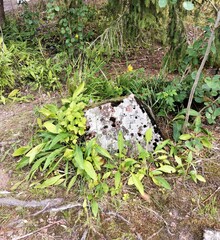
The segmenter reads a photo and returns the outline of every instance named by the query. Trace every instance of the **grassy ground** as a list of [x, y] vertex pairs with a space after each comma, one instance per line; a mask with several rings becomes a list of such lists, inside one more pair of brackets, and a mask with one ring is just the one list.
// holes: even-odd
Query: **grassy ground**
[[[90, 209], [80, 207], [54, 212], [39, 212], [40, 208], [10, 207], [2, 206], [0, 209], [0, 239], [23, 239], [18, 237], [31, 233], [31, 235], [23, 238], [30, 239], [142, 239], [202, 239], [203, 229], [220, 229], [220, 210], [219, 205], [220, 197], [219, 193], [220, 179], [219, 163], [220, 147], [220, 128], [217, 123], [215, 126], [208, 127], [215, 137], [213, 148], [208, 151], [200, 153], [197, 157], [197, 164], [206, 179], [207, 183], [200, 183], [196, 184], [191, 181], [178, 177], [167, 178], [173, 187], [171, 191], [163, 190], [157, 187], [148, 179], [144, 183], [147, 193], [151, 199], [142, 199], [135, 189], [124, 186], [121, 194], [113, 197], [109, 196], [104, 196], [100, 201], [100, 212], [97, 220], [92, 217]], [[33, 200], [51, 199], [55, 198], [62, 197], [63, 201], [62, 205], [69, 203], [76, 203], [83, 204], [85, 194], [80, 185], [76, 185], [68, 195], [63, 187], [55, 187], [44, 190], [38, 190], [30, 188], [27, 182], [23, 182], [16, 190], [12, 188], [18, 181], [22, 180], [27, 173], [28, 169], [20, 171], [15, 171], [16, 160], [10, 155], [18, 144], [26, 144], [33, 135], [36, 118], [34, 114], [34, 109], [47, 102], [56, 102], [60, 97], [58, 94], [51, 96], [43, 94], [38, 94], [33, 101], [26, 103], [12, 103], [0, 106], [1, 157], [0, 168], [1, 173], [0, 188], [0, 197], [12, 197], [28, 201]], [[7, 195], [4, 191], [8, 191]]]

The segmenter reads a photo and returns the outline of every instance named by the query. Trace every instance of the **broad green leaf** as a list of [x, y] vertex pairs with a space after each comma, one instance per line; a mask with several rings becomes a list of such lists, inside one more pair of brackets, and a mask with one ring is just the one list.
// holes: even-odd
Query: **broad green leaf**
[[173, 138], [176, 143], [179, 139], [180, 134], [181, 136], [182, 125], [183, 127], [183, 121], [181, 120], [177, 120], [179, 121], [174, 121], [173, 124]]
[[57, 134], [59, 133], [59, 131], [58, 127], [51, 122], [52, 121], [48, 121], [43, 124], [43, 125], [48, 131], [52, 133]]
[[[77, 165], [76, 167], [79, 167], [80, 169], [84, 169], [84, 162], [83, 153], [81, 149], [77, 144], [76, 146], [75, 154], [74, 156], [74, 160], [75, 160]], [[74, 162], [72, 163], [76, 164]]]
[[59, 12], [60, 9], [59, 6], [55, 6], [54, 10], [58, 12]]
[[98, 203], [97, 202], [93, 200], [91, 203], [92, 212], [95, 218], [96, 216], [97, 218], [98, 212], [98, 208], [99, 210]]
[[187, 160], [185, 160], [189, 163], [191, 163], [193, 159], [192, 152], [193, 151], [190, 151], [187, 157]]
[[118, 144], [119, 156], [120, 158], [123, 152], [124, 146], [124, 140], [123, 135], [121, 131], [119, 131], [118, 136]]
[[115, 174], [115, 188], [118, 189], [120, 185], [121, 179], [121, 175], [119, 171], [118, 170]]
[[89, 141], [87, 142], [86, 143], [85, 156], [86, 158], [90, 155], [93, 148], [96, 143], [96, 139], [94, 138]]
[[170, 143], [170, 140], [168, 139], [166, 140], [165, 140], [157, 145], [156, 149], [154, 150], [157, 151], [163, 149], [166, 145]]
[[70, 135], [67, 133], [59, 133], [58, 135], [54, 137], [49, 147], [49, 149], [53, 148], [58, 142], [62, 142]]
[[43, 169], [44, 172], [50, 164], [51, 166], [51, 163], [55, 161], [57, 156], [58, 155], [62, 152], [65, 147], [63, 147], [58, 149], [57, 149], [49, 154], [45, 162]]
[[115, 165], [108, 163], [104, 165], [105, 168], [110, 169], [114, 169], [115, 167]]
[[187, 1], [183, 2], [183, 7], [188, 11], [190, 11], [194, 9], [194, 4], [190, 1]]
[[91, 163], [91, 162], [85, 160], [84, 163], [84, 169], [89, 176], [94, 180], [97, 180], [97, 175]]
[[72, 98], [73, 100], [79, 95], [83, 92], [85, 84], [85, 82], [82, 82], [79, 86], [74, 92]]
[[18, 163], [16, 167], [16, 169], [20, 169], [28, 165], [29, 163], [29, 158], [25, 156], [18, 162]]
[[153, 132], [152, 128], [151, 128], [147, 129], [147, 131], [145, 133], [145, 140], [147, 144], [151, 141], [153, 136]]
[[72, 177], [69, 183], [67, 188], [67, 192], [69, 192], [71, 188], [72, 188], [76, 181], [77, 177], [77, 175], [74, 175], [76, 176]]
[[102, 178], [103, 179], [107, 179], [111, 174], [111, 172], [108, 172], [104, 173], [104, 174]]
[[210, 149], [212, 148], [212, 144], [209, 140], [204, 138], [204, 139], [201, 140], [201, 141], [203, 145], [204, 146], [209, 149]]
[[166, 7], [167, 3], [167, 0], [159, 0], [159, 7], [162, 8]]
[[144, 193], [144, 189], [143, 185], [139, 179], [135, 174], [132, 174], [132, 180], [134, 184], [142, 196]]
[[100, 146], [98, 144], [95, 148], [96, 151], [101, 155], [112, 160], [112, 158], [108, 151]]
[[161, 171], [167, 173], [175, 173], [176, 171], [177, 170], [173, 167], [169, 165], [164, 165], [162, 166], [156, 170]]
[[57, 181], [61, 179], [64, 175], [57, 175], [59, 176], [55, 176], [50, 178], [46, 180], [41, 184], [35, 187], [38, 188], [45, 188], [56, 184]]
[[178, 138], [181, 140], [185, 140], [183, 141], [188, 140], [192, 138], [191, 134], [183, 134]]
[[196, 177], [199, 181], [204, 182], [206, 182], [206, 179], [201, 175], [197, 174]]
[[159, 160], [165, 160], [169, 157], [166, 155], [162, 155], [157, 158]]
[[29, 157], [29, 164], [32, 163], [32, 162], [35, 158], [37, 154], [41, 152], [41, 151], [45, 145], [45, 143], [42, 143], [36, 146], [28, 152], [25, 156]]
[[30, 146], [23, 146], [25, 147], [21, 147], [17, 149], [16, 149], [12, 155], [14, 157], [20, 156], [26, 154], [24, 153], [28, 153], [27, 152], [30, 148]]
[[43, 158], [38, 159], [33, 165], [28, 176], [28, 179], [31, 179], [33, 175], [32, 173], [34, 173], [37, 169], [38, 171], [38, 169], [44, 161], [45, 161], [46, 157], [41, 157]]
[[107, 194], [109, 190], [109, 186], [104, 182], [103, 184], [102, 182], [102, 189], [105, 194]]
[[[190, 109], [189, 115], [192, 116], [197, 117], [195, 116], [200, 116], [200, 113], [197, 111], [193, 109]], [[186, 114], [186, 110], [188, 109], [184, 109], [178, 114], [182, 113], [180, 114]]]
[[151, 171], [150, 170], [149, 175], [150, 177], [158, 175], [161, 175], [162, 173], [162, 172], [156, 169]]
[[157, 185], [165, 188], [166, 189], [171, 190], [171, 186], [170, 185], [163, 177], [159, 176], [155, 176], [153, 177], [152, 178], [153, 182]]

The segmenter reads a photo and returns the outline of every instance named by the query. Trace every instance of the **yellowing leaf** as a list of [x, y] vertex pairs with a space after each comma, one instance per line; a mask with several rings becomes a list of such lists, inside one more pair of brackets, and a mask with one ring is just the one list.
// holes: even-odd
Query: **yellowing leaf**
[[84, 161], [84, 169], [89, 176], [94, 180], [97, 180], [97, 175], [92, 165], [89, 161]]
[[72, 98], [73, 100], [79, 95], [83, 92], [85, 86], [85, 82], [82, 82], [79, 86], [74, 92]]
[[115, 188], [118, 189], [120, 185], [121, 179], [121, 175], [119, 171], [117, 171], [115, 175]]
[[[76, 148], [74, 158], [75, 161], [77, 166], [75, 166], [83, 170], [84, 168], [84, 160], [82, 151], [78, 145], [76, 145]], [[73, 163], [75, 164], [74, 161]]]
[[108, 151], [105, 149], [98, 145], [97, 145], [95, 149], [97, 152], [103, 156], [112, 160], [112, 158]]
[[132, 174], [132, 180], [134, 184], [142, 196], [143, 194], [144, 196], [144, 189], [143, 185], [139, 179], [135, 174]]
[[92, 201], [91, 206], [93, 215], [95, 216], [93, 217], [97, 217], [98, 211], [98, 203], [96, 201]]
[[157, 185], [165, 188], [166, 189], [171, 190], [171, 186], [170, 185], [163, 177], [159, 176], [155, 176], [153, 177], [152, 178], [153, 182]]
[[181, 140], [185, 140], [183, 141], [191, 139], [193, 137], [189, 134], [183, 134], [178, 138]]
[[67, 192], [70, 192], [68, 191], [72, 188], [76, 181], [77, 177], [77, 175], [76, 175], [73, 177], [72, 178], [69, 183], [67, 188]]
[[147, 144], [152, 140], [153, 134], [152, 128], [151, 128], [147, 129], [147, 130], [145, 134], [145, 140]]
[[203, 145], [204, 146], [209, 149], [213, 148], [212, 147], [212, 143], [207, 139], [202, 139], [201, 141]]
[[58, 181], [65, 175], [57, 175], [59, 176], [55, 176], [50, 178], [46, 180], [41, 184], [36, 186], [35, 188], [45, 188], [49, 186], [55, 185], [57, 181]]
[[30, 148], [30, 146], [23, 146], [25, 147], [21, 147], [17, 149], [16, 149], [12, 155], [14, 157], [20, 156], [25, 154]]
[[32, 162], [35, 158], [38, 153], [40, 153], [40, 152], [43, 148], [45, 145], [45, 143], [42, 143], [38, 145], [29, 151], [26, 155], [28, 158], [29, 156], [29, 164], [32, 163]]
[[48, 121], [43, 124], [43, 125], [48, 131], [52, 133], [57, 134], [59, 133], [58, 127], [51, 122], [52, 121]]
[[206, 180], [202, 175], [198, 175], [197, 173], [196, 177], [199, 181], [204, 182], [206, 182]]
[[129, 64], [127, 68], [128, 73], [129, 72], [133, 71], [133, 68], [131, 64]]
[[11, 92], [10, 93], [8, 96], [8, 98], [10, 98], [14, 97], [19, 93], [19, 89], [15, 89]]
[[162, 166], [156, 170], [161, 171], [167, 173], [175, 173], [176, 171], [177, 170], [173, 167], [169, 165], [164, 165]]

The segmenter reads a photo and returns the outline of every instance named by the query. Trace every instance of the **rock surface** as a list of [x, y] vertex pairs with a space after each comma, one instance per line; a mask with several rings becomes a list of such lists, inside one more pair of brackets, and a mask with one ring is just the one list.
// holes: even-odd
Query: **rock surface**
[[220, 231], [210, 230], [205, 230], [204, 233], [203, 240], [220, 240]]
[[[104, 148], [111, 152], [115, 152], [118, 150], [118, 146], [117, 141], [119, 132], [121, 131], [125, 140], [128, 144], [128, 151], [134, 154], [136, 147], [138, 141], [141, 145], [149, 151], [153, 151], [153, 150], [162, 139], [160, 132], [154, 121], [147, 112], [147, 111], [138, 99], [132, 94], [120, 100], [111, 101], [87, 110], [85, 113], [87, 120], [87, 134], [89, 138], [96, 137], [100, 145]], [[153, 132], [153, 136], [151, 141], [147, 145], [144, 137], [146, 132], [150, 127]]]

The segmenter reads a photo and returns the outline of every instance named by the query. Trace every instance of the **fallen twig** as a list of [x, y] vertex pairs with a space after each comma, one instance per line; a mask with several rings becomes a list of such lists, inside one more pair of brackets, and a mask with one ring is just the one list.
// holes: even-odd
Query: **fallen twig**
[[[119, 214], [115, 212], [109, 211], [111, 212], [105, 212], [105, 214], [110, 215], [111, 215], [120, 219], [125, 222], [129, 225], [131, 225], [131, 222], [129, 221]], [[137, 236], [137, 240], [142, 240], [142, 238], [140, 234], [134, 231], [134, 232], [136, 235]]]
[[146, 239], [149, 240], [151, 239], [160, 233], [163, 229], [165, 227], [161, 227], [160, 229], [149, 237]]
[[63, 205], [59, 207], [55, 208], [51, 208], [47, 209], [49, 208], [45, 209], [44, 213], [45, 212], [57, 212], [73, 208], [78, 207], [82, 207], [82, 204], [76, 203], [68, 203], [70, 204]]
[[43, 207], [43, 208], [47, 206], [51, 207], [53, 206], [60, 205], [63, 201], [63, 199], [61, 198], [51, 199], [47, 199], [39, 201], [34, 200], [28, 201], [20, 200], [13, 198], [0, 198], [0, 205], [3, 206], [16, 206], [30, 208], [34, 208]]
[[83, 234], [81, 240], [86, 240], [86, 238], [88, 233], [88, 229], [86, 229]]
[[107, 212], [104, 214], [111, 215], [112, 215], [124, 221], [125, 222], [129, 225], [131, 224], [129, 221], [119, 214], [115, 212]]
[[174, 235], [169, 229], [169, 224], [167, 222], [160, 214], [153, 210], [149, 208], [146, 208], [146, 209], [154, 214], [163, 221], [166, 227], [167, 231], [170, 235]]
[[46, 229], [54, 225], [56, 225], [63, 222], [63, 220], [58, 220], [60, 221], [57, 221], [53, 223], [51, 223], [34, 231], [29, 233], [22, 236], [13, 238], [12, 240], [18, 240], [26, 238], [45, 229]]

